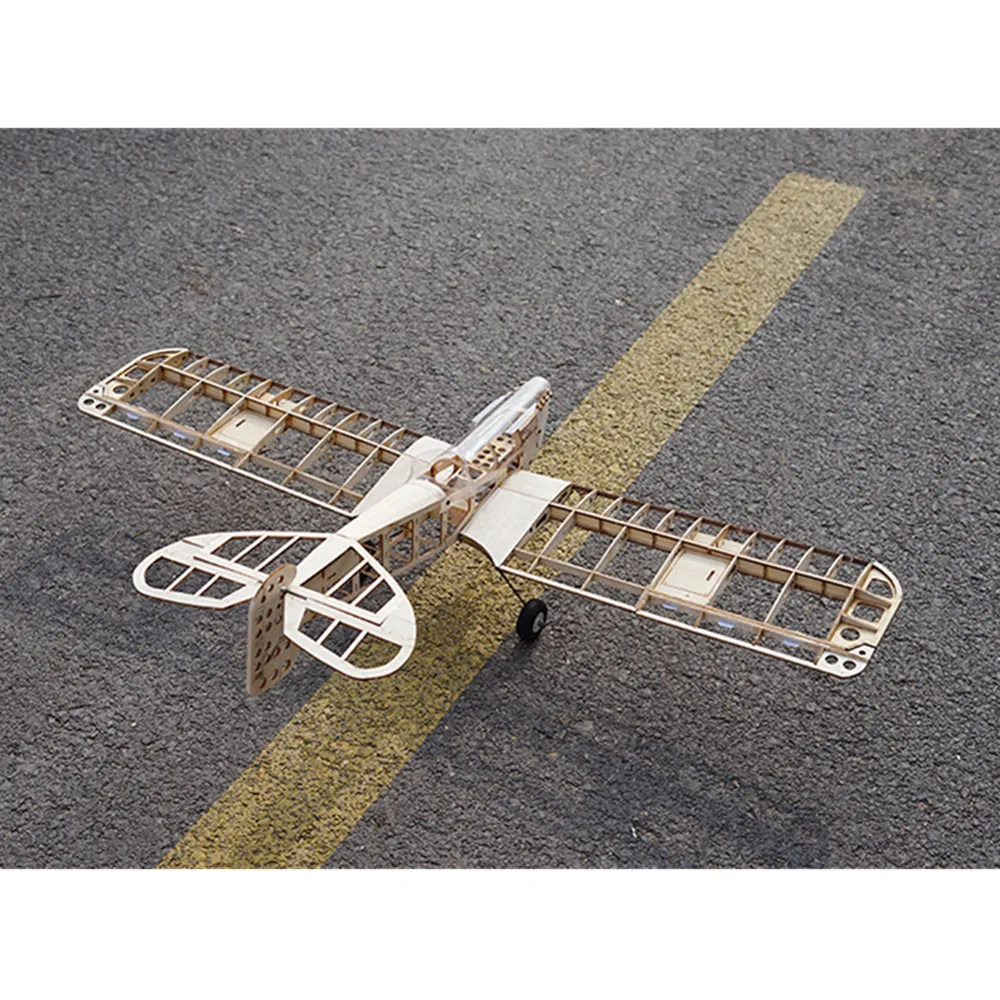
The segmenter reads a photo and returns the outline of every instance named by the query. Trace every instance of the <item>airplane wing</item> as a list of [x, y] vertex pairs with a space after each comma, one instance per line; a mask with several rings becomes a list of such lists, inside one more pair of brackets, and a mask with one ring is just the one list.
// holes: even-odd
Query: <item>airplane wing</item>
[[900, 582], [882, 564], [690, 513], [526, 472], [514, 472], [483, 504], [463, 531], [462, 538], [482, 549], [503, 572], [619, 609], [649, 620], [845, 678], [858, 674], [870, 661], [902, 598]]
[[185, 349], [175, 348], [144, 353], [92, 387], [79, 398], [80, 411], [222, 468], [248, 477], [347, 517], [359, 513], [384, 475], [392, 469], [391, 485], [425, 471], [448, 444], [350, 407]]

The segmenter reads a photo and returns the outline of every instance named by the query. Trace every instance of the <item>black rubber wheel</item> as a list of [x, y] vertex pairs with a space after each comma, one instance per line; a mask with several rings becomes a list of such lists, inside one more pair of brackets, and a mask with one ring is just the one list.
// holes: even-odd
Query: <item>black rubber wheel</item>
[[524, 605], [518, 617], [517, 626], [518, 635], [523, 641], [530, 642], [535, 640], [545, 626], [547, 619], [547, 605], [540, 599], [531, 599]]

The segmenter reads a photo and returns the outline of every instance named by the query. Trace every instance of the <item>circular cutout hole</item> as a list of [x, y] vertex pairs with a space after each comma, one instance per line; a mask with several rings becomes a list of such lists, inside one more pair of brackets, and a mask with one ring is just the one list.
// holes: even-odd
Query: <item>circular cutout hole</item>
[[118, 385], [113, 388], [113, 392], [116, 394], [121, 394], [125, 392], [126, 388], [122, 385]]
[[856, 629], [850, 628], [846, 628], [841, 631], [841, 637], [849, 641], [857, 640], [861, 635]]
[[93, 399], [88, 397], [83, 400], [84, 405], [92, 405], [94, 401]]
[[274, 585], [273, 583], [268, 585], [267, 590], [269, 593], [274, 590]]
[[828, 654], [824, 657], [825, 663], [832, 665], [837, 664], [838, 660], [836, 656], [832, 654]]
[[271, 677], [272, 682], [273, 681], [277, 678], [279, 674], [279, 670], [275, 669]]
[[857, 666], [852, 660], [846, 660], [843, 666], [845, 670], [853, 670]]

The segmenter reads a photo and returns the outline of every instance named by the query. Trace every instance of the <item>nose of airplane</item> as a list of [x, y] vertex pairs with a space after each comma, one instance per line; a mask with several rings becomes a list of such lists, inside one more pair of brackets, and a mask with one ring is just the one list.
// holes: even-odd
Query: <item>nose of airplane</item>
[[537, 399], [546, 393], [551, 391], [551, 387], [549, 381], [545, 378], [541, 376], [535, 376], [528, 380], [524, 385], [524, 389], [531, 394]]

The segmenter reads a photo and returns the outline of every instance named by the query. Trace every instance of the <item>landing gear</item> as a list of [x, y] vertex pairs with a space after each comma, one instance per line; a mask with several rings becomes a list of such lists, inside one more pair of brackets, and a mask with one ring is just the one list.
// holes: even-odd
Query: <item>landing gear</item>
[[516, 630], [521, 640], [529, 643], [535, 641], [547, 623], [547, 605], [541, 600], [536, 598], [525, 601], [501, 567], [497, 567], [501, 576], [514, 594], [523, 604], [517, 620]]
[[518, 617], [517, 630], [519, 637], [526, 642], [532, 642], [538, 637], [547, 622], [547, 606], [541, 599], [532, 599], [524, 604]]

